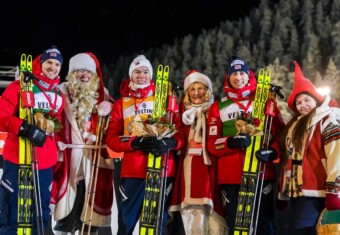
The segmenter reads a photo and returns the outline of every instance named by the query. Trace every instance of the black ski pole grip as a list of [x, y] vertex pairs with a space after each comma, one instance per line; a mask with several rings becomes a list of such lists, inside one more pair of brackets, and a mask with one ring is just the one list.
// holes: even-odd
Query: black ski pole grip
[[39, 79], [30, 72], [28, 71], [23, 71], [24, 76], [25, 75], [23, 79], [24, 84], [25, 83], [29, 83], [30, 81], [35, 79], [35, 80], [39, 81]]

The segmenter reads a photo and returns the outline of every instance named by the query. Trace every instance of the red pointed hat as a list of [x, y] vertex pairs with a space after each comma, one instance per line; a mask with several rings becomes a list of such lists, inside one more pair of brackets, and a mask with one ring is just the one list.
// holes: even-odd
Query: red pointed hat
[[317, 102], [322, 103], [323, 99], [322, 95], [318, 93], [316, 89], [310, 80], [304, 77], [300, 67], [296, 61], [294, 61], [295, 65], [294, 85], [293, 86], [291, 94], [289, 95], [287, 100], [288, 106], [293, 112], [296, 112], [295, 99], [297, 95], [302, 93], [306, 93], [312, 96], [316, 99]]

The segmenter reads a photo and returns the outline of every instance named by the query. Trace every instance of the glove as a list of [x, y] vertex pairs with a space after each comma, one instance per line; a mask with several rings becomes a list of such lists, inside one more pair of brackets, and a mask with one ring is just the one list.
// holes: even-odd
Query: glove
[[146, 152], [150, 152], [156, 148], [156, 144], [157, 140], [155, 138], [149, 137], [135, 137], [131, 142], [130, 146], [134, 149], [136, 150], [140, 150]]
[[270, 147], [271, 148], [261, 149], [256, 151], [255, 155], [258, 160], [258, 161], [266, 163], [270, 162], [276, 159], [278, 154], [276, 150], [275, 149]]
[[249, 135], [244, 133], [241, 133], [237, 135], [236, 136], [227, 138], [227, 143], [228, 147], [232, 149], [233, 148], [238, 148], [242, 149], [243, 148], [247, 148], [251, 143], [251, 139]]
[[46, 137], [46, 133], [41, 129], [33, 125], [29, 124], [28, 123], [28, 122], [24, 120], [21, 125], [19, 131], [18, 135], [22, 137], [27, 138], [33, 143], [37, 146], [40, 147], [45, 143]]
[[155, 148], [150, 150], [150, 151], [152, 154], [160, 156], [166, 153], [170, 150], [176, 148], [177, 144], [177, 140], [176, 139], [172, 137], [173, 138], [165, 138], [160, 140], [156, 140], [155, 144]]
[[275, 206], [277, 210], [282, 211], [287, 209], [289, 204], [289, 201], [288, 200], [284, 200], [276, 199], [275, 202]]
[[336, 193], [337, 194], [331, 193], [326, 193], [325, 208], [326, 206], [327, 210], [340, 210], [340, 199], [338, 198], [338, 194]]

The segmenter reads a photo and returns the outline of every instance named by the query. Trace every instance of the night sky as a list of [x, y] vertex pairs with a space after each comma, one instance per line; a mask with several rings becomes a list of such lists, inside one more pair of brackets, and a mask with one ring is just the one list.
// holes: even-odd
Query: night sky
[[0, 15], [1, 42], [0, 65], [17, 65], [22, 53], [31, 54], [35, 57], [52, 44], [56, 45], [62, 52], [64, 60], [68, 61], [70, 57], [80, 52], [89, 51], [94, 53], [99, 59], [102, 64], [115, 62], [120, 55], [146, 50], [151, 47], [158, 47], [165, 43], [171, 44], [175, 38], [181, 38], [189, 34], [198, 35], [202, 30], [217, 27], [221, 21], [229, 19], [237, 19], [249, 13], [250, 9], [259, 4], [259, 0], [240, 0], [236, 1], [214, 0], [198, 0], [168, 1], [156, 0], [152, 1], [141, 0], [137, 1], [125, 0], [120, 1], [112, 0], [96, 0], [90, 2], [69, 0], [47, 1], [21, 1], [7, 0], [1, 4]]

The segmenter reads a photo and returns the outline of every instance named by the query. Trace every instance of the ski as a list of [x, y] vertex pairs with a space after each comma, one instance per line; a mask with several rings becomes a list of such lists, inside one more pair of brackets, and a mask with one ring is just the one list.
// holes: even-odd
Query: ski
[[[258, 161], [255, 155], [255, 152], [260, 149], [263, 136], [251, 136], [251, 145], [247, 148], [246, 153], [242, 177], [238, 199], [238, 203], [235, 222], [234, 235], [250, 235], [255, 232], [253, 226], [254, 212], [257, 205], [256, 199], [258, 191]], [[259, 130], [263, 131], [266, 116], [265, 113], [266, 102], [268, 98], [270, 86], [270, 82], [271, 78], [269, 69], [265, 71], [262, 67], [259, 71], [252, 115], [254, 118], [258, 118], [260, 121]]]
[[[18, 215], [17, 219], [18, 223], [17, 235], [32, 235], [33, 205], [33, 176], [31, 162], [31, 158], [32, 146], [30, 142], [25, 138], [19, 136], [19, 158], [18, 181]], [[32, 56], [30, 55], [22, 54], [20, 61], [20, 85], [21, 89], [20, 104], [19, 117], [31, 123], [32, 117], [33, 119], [31, 109], [34, 105], [34, 97], [32, 91], [32, 83], [30, 78], [27, 83], [25, 72], [32, 72]]]
[[[145, 187], [145, 191], [141, 216], [140, 221], [140, 235], [153, 235], [158, 233], [159, 228], [160, 224], [158, 222], [159, 207], [162, 202], [160, 202], [160, 198], [162, 193], [163, 179], [161, 178], [162, 162], [163, 157], [149, 153], [148, 158], [147, 170]], [[159, 118], [163, 117], [166, 113], [168, 92], [169, 88], [169, 66], [164, 66], [160, 64], [157, 70], [156, 85], [154, 101], [154, 105], [152, 114], [152, 118]]]

